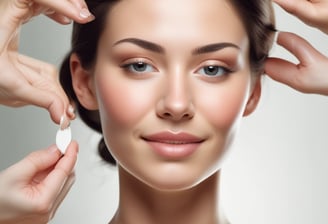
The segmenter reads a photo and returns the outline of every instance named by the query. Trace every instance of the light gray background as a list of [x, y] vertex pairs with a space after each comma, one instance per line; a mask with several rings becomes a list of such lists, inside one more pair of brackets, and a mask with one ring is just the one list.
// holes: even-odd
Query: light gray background
[[[328, 97], [313, 95], [304, 95], [265, 77], [263, 88], [263, 95], [259, 107], [255, 113], [243, 121], [234, 149], [227, 161], [223, 170], [222, 199], [227, 212], [233, 224], [307, 224], [311, 223], [322, 224], [328, 224]], [[72, 125], [73, 131], [73, 136], [80, 144], [79, 161], [76, 168], [77, 181], [51, 223], [55, 224], [72, 223], [107, 223], [115, 210], [118, 198], [117, 177], [115, 169], [103, 163], [96, 153], [96, 146], [99, 136], [87, 128], [78, 118]], [[52, 123], [46, 111], [31, 106], [18, 109], [7, 108], [0, 105], [0, 170], [5, 168], [22, 158], [31, 151], [46, 147], [54, 142], [57, 126]], [[38, 17], [23, 27], [21, 41], [21, 52], [49, 62], [58, 65], [69, 47], [70, 26], [62, 27], [42, 17]], [[307, 39], [324, 54], [328, 55], [328, 37], [318, 31], [308, 27], [285, 13], [281, 9], [276, 8], [278, 29], [291, 31], [300, 34]], [[273, 55], [280, 56], [295, 61], [294, 57], [276, 45], [273, 50]]]

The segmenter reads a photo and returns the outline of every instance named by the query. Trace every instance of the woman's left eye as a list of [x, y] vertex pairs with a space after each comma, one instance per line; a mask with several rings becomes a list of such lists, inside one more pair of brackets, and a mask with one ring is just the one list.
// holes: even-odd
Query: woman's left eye
[[124, 68], [131, 72], [136, 73], [147, 73], [156, 71], [156, 69], [151, 65], [145, 62], [139, 61], [141, 62], [135, 62], [126, 64], [122, 66]]
[[223, 76], [231, 72], [230, 71], [230, 70], [224, 67], [216, 65], [208, 65], [203, 67], [198, 70], [197, 71], [198, 74], [204, 75], [210, 77], [218, 77]]

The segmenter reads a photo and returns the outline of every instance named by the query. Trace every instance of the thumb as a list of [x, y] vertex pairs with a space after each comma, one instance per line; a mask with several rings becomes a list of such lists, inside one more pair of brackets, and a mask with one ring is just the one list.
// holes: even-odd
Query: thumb
[[26, 157], [19, 162], [10, 167], [11, 175], [12, 177], [16, 177], [14, 181], [28, 182], [38, 173], [51, 167], [55, 165], [62, 155], [55, 145], [53, 145], [48, 148], [43, 150], [36, 151], [31, 153]]
[[313, 92], [315, 88], [313, 87], [314, 83], [320, 83], [322, 79], [321, 74], [322, 73], [321, 69], [320, 64], [327, 60], [324, 55], [323, 55], [314, 48], [304, 39], [294, 34], [285, 32], [279, 34], [278, 39], [278, 44], [285, 48], [295, 56], [299, 60], [299, 64], [295, 64], [289, 61], [279, 58], [268, 58], [265, 64], [265, 73], [273, 79], [284, 84], [288, 85], [293, 88], [302, 92]]
[[301, 37], [295, 34], [288, 32], [280, 32], [278, 36], [277, 43], [281, 46], [283, 47], [293, 54], [299, 61], [301, 66], [305, 67], [316, 62], [318, 58], [320, 58], [324, 57], [321, 53], [316, 50], [310, 43]]

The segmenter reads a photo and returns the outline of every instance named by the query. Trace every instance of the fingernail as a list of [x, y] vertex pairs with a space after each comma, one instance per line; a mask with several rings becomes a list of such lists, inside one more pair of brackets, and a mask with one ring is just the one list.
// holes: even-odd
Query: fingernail
[[69, 18], [65, 16], [63, 16], [63, 21], [67, 24], [73, 23], [71, 22], [73, 21]]
[[70, 126], [70, 121], [67, 117], [66, 115], [62, 115], [60, 121], [60, 129], [63, 130]]
[[88, 9], [84, 8], [82, 9], [81, 9], [80, 13], [80, 17], [84, 19], [85, 19], [91, 16], [91, 14]]
[[274, 43], [277, 43], [278, 41], [278, 39], [280, 32], [278, 29], [275, 33], [274, 39]]
[[69, 105], [68, 109], [68, 113], [72, 118], [75, 117], [75, 111], [73, 106], [71, 105]]
[[55, 11], [51, 9], [49, 9], [45, 11], [44, 14], [47, 15], [51, 15], [55, 13]]

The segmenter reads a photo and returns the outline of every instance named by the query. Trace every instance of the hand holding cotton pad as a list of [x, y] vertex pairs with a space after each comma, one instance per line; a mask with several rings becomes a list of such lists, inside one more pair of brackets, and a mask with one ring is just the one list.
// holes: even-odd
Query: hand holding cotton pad
[[67, 148], [71, 141], [71, 130], [69, 122], [65, 125], [64, 124], [64, 117], [62, 117], [60, 124], [59, 130], [57, 131], [56, 138], [56, 142], [57, 148], [63, 153], [61, 154], [65, 154]]

